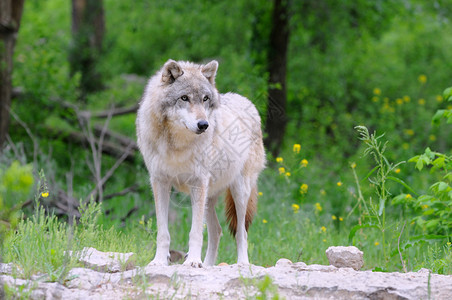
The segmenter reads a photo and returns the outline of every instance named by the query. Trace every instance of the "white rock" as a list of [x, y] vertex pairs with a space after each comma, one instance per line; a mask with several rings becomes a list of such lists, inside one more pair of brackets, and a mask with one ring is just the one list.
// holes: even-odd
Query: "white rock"
[[342, 246], [338, 246], [336, 247], [332, 246], [326, 250], [326, 254], [330, 264], [338, 268], [352, 268], [355, 270], [359, 270], [363, 267], [364, 263], [363, 258], [363, 252], [358, 249], [357, 247], [353, 246], [346, 247]]
[[278, 260], [275, 265], [276, 267], [283, 266], [291, 265], [292, 264], [292, 260], [291, 262], [290, 260], [285, 258], [282, 258]]
[[102, 252], [90, 247], [88, 248], [86, 247], [80, 252], [73, 253], [72, 251], [69, 251], [69, 255], [75, 255], [79, 256], [78, 260], [83, 263], [87, 267], [94, 270], [102, 272], [108, 272], [112, 273], [122, 271], [122, 266], [126, 266], [129, 259], [133, 254], [132, 252], [127, 253], [109, 252]]

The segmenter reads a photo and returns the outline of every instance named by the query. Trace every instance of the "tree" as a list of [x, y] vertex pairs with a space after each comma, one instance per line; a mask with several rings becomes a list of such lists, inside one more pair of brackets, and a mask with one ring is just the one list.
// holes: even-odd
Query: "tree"
[[272, 15], [272, 27], [269, 39], [268, 54], [269, 88], [268, 93], [268, 98], [267, 115], [265, 127], [268, 135], [264, 141], [267, 148], [275, 156], [278, 154], [283, 140], [287, 121], [286, 112], [286, 79], [287, 53], [289, 41], [289, 0], [274, 0], [274, 5]]
[[24, 0], [0, 0], [0, 151], [8, 133], [9, 123], [9, 112], [11, 104], [12, 84], [13, 57], [13, 53], [17, 35], [20, 26], [20, 22], [23, 10]]
[[80, 86], [82, 95], [82, 99], [85, 99], [86, 94], [98, 90], [102, 87], [101, 77], [97, 69], [96, 63], [99, 55], [102, 49], [102, 42], [105, 31], [105, 26], [103, 4], [103, 0], [72, 0], [72, 43], [69, 55], [69, 59], [71, 68], [71, 74], [73, 75], [77, 72], [81, 72], [81, 81]]

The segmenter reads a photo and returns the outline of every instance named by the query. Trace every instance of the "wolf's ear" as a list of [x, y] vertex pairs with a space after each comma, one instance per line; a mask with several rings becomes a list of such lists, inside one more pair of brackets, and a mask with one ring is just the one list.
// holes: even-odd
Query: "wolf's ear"
[[203, 66], [202, 67], [201, 71], [203, 75], [207, 78], [212, 85], [215, 85], [215, 78], [218, 67], [218, 62], [215, 60], [214, 60]]
[[179, 64], [175, 61], [171, 59], [167, 61], [163, 67], [162, 72], [162, 81], [169, 84], [173, 83], [174, 81], [184, 73], [182, 69]]

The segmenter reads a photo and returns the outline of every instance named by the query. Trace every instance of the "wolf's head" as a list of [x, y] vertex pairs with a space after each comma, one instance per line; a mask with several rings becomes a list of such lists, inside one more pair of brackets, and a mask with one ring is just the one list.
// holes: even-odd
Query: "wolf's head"
[[219, 95], [215, 85], [215, 77], [218, 66], [218, 62], [214, 60], [205, 65], [201, 65], [185, 62], [177, 62], [173, 60], [168, 60], [161, 70], [161, 86], [164, 92], [164, 98], [160, 99], [161, 111], [174, 126], [185, 128], [196, 134], [200, 134], [208, 130], [209, 124], [209, 119], [212, 113], [219, 105]]

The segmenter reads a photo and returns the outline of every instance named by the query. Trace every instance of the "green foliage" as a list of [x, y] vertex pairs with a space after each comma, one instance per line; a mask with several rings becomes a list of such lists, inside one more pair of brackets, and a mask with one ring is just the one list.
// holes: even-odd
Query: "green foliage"
[[30, 194], [34, 181], [31, 165], [21, 165], [18, 161], [14, 161], [9, 165], [0, 164], [0, 235], [3, 235], [6, 230], [10, 228], [14, 228], [18, 220], [21, 204], [26, 201]]

